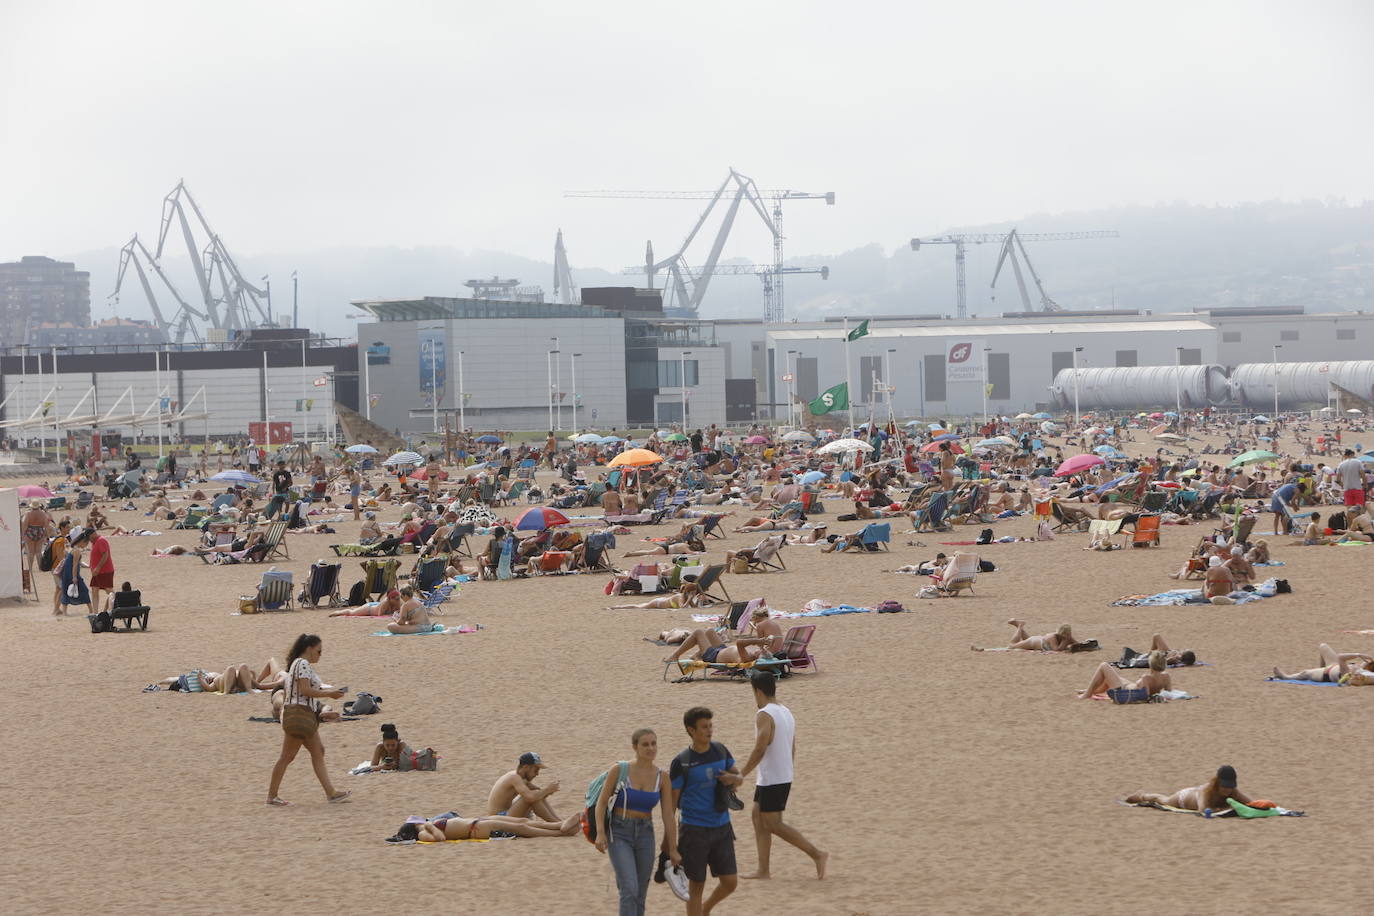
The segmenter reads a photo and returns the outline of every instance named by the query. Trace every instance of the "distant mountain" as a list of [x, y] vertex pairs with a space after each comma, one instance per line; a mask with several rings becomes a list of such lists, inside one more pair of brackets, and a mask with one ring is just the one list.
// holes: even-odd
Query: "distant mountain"
[[[1027, 243], [1027, 249], [1049, 295], [1067, 309], [1127, 308], [1168, 312], [1227, 305], [1304, 305], [1311, 311], [1374, 310], [1374, 203], [1311, 202], [1269, 202], [1223, 207], [1176, 204], [1029, 216], [1013, 223], [929, 229], [923, 237], [949, 233], [1004, 233], [1015, 225], [1024, 233], [1117, 230], [1121, 238]], [[331, 335], [352, 336], [349, 299], [468, 295], [465, 280], [496, 275], [551, 290], [552, 264], [508, 253], [435, 247], [401, 249], [357, 247], [275, 254], [242, 259], [241, 268], [251, 277], [272, 276], [273, 311], [290, 318], [292, 270], [299, 272], [301, 323]], [[954, 247], [932, 244], [913, 252], [904, 239], [890, 253], [877, 243], [838, 254], [797, 257], [788, 262], [797, 266], [830, 266], [829, 280], [806, 274], [786, 278], [787, 317], [805, 319], [837, 314], [954, 313]], [[967, 283], [970, 314], [983, 317], [1022, 309], [1014, 278], [1005, 271], [995, 291], [989, 288], [998, 253], [996, 244], [968, 248]], [[702, 317], [761, 317], [764, 306], [761, 285], [754, 276], [715, 278], [703, 306]], [[92, 317], [98, 320], [114, 314], [105, 297], [114, 289], [119, 250], [105, 249], [65, 257], [92, 274]], [[599, 269], [574, 269], [575, 282], [584, 286], [631, 285], [637, 278]], [[117, 311], [125, 317], [150, 317], [143, 295], [130, 277]], [[168, 262], [168, 272], [187, 296], [195, 287], [185, 260]]]

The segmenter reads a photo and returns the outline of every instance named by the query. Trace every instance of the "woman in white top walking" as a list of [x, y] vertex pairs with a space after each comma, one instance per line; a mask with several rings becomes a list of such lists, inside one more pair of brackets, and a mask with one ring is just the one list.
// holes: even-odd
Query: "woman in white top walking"
[[806, 853], [815, 863], [818, 879], [824, 879], [829, 854], [819, 849], [794, 828], [781, 820], [792, 785], [795, 753], [795, 721], [790, 709], [776, 702], [776, 679], [771, 672], [757, 671], [749, 678], [757, 708], [755, 745], [740, 773], [742, 778], [757, 769], [756, 788], [751, 813], [758, 858], [758, 869], [754, 874], [741, 874], [741, 878], [766, 879], [770, 877], [771, 838], [777, 836]]
[[336, 791], [327, 772], [324, 747], [318, 733], [320, 704], [322, 698], [340, 699], [346, 694], [342, 689], [325, 689], [312, 666], [322, 655], [322, 641], [318, 635], [301, 634], [295, 641], [289, 653], [284, 685], [285, 696], [281, 716], [283, 739], [280, 756], [272, 771], [267, 802], [271, 806], [286, 806], [290, 804], [277, 796], [286, 770], [303, 745], [309, 752], [315, 773], [330, 802], [342, 801], [350, 795], [350, 791]]

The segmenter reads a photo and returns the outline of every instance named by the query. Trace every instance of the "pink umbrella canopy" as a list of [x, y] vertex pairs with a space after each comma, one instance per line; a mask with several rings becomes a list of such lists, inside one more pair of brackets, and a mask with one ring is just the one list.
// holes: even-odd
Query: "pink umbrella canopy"
[[1055, 472], [1055, 476], [1068, 476], [1095, 466], [1101, 465], [1106, 463], [1104, 459], [1097, 455], [1081, 454], [1065, 460]]
[[44, 487], [36, 485], [22, 485], [17, 488], [19, 497], [24, 499], [33, 498], [48, 498], [53, 496], [51, 491]]
[[766, 437], [759, 435], [755, 435], [744, 440], [744, 444], [755, 445], [765, 444], [769, 441]]

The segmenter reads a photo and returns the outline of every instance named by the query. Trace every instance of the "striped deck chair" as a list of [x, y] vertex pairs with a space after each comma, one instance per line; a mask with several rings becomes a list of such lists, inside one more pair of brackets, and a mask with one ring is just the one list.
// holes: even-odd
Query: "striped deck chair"
[[394, 559], [371, 559], [361, 563], [364, 573], [364, 585], [366, 594], [370, 596], [383, 594], [396, 586], [399, 561]]
[[916, 532], [947, 530], [946, 519], [951, 491], [938, 491], [932, 495], [916, 526]]
[[766, 569], [785, 570], [785, 564], [781, 557], [780, 552], [786, 541], [786, 534], [780, 534], [765, 538], [755, 547], [746, 571], [762, 571]]
[[320, 607], [323, 601], [327, 607], [334, 608], [344, 606], [339, 590], [339, 578], [342, 568], [341, 564], [316, 563], [311, 565], [309, 581], [299, 596], [300, 603], [315, 608]]
[[271, 522], [265, 533], [261, 543], [266, 549], [260, 562], [269, 562], [275, 558], [290, 559], [285, 539], [288, 523], [288, 519], [278, 519]]
[[1089, 549], [1099, 549], [1104, 543], [1110, 545], [1112, 540], [1122, 527], [1122, 519], [1109, 520], [1103, 519], [1095, 519], [1090, 522], [1089, 529]]
[[258, 611], [294, 610], [293, 583], [293, 576], [290, 571], [271, 569], [264, 572], [255, 597], [255, 604]]
[[412, 587], [421, 594], [426, 594], [445, 581], [448, 558], [445, 554], [418, 561], [412, 573]]
[[[716, 602], [731, 603], [730, 597], [720, 580], [722, 574], [725, 570], [725, 564], [706, 566], [696, 583], [701, 592], [702, 596]], [[711, 589], [718, 587], [723, 597], [719, 597], [711, 594]]]

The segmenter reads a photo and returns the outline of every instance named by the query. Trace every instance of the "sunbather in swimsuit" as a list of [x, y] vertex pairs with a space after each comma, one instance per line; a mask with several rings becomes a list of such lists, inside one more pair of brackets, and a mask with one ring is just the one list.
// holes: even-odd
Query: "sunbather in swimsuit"
[[[579, 830], [582, 812], [578, 811], [560, 824], [541, 820], [504, 816], [485, 816], [478, 818], [449, 817], [427, 823], [414, 825], [417, 839], [432, 842], [441, 842], [446, 840], [487, 839], [500, 836], [543, 837], [571, 836]], [[409, 832], [403, 830], [400, 835], [404, 835]]]
[[1369, 668], [1374, 664], [1374, 660], [1371, 656], [1359, 653], [1338, 653], [1326, 644], [1319, 644], [1319, 655], [1323, 666], [1286, 673], [1277, 667], [1273, 669], [1275, 678], [1290, 680], [1303, 680], [1338, 683], [1342, 677], [1356, 670]]

